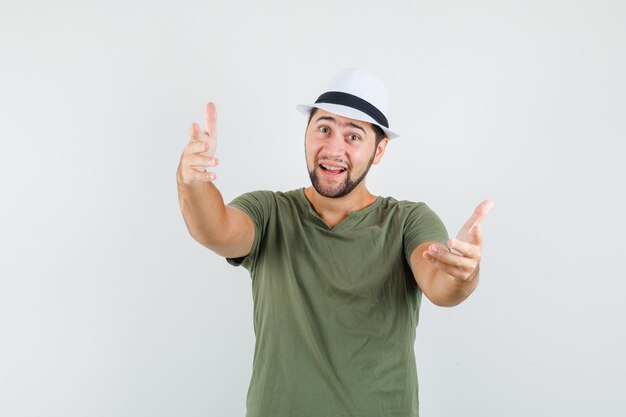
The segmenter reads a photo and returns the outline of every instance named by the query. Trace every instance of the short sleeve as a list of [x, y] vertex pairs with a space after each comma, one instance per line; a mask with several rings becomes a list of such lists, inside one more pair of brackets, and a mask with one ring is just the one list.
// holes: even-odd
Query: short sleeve
[[260, 248], [260, 243], [266, 230], [266, 226], [273, 210], [275, 209], [275, 202], [274, 193], [270, 191], [253, 191], [241, 195], [230, 202], [228, 206], [240, 209], [248, 215], [254, 224], [255, 234], [252, 246], [249, 254], [245, 256], [237, 258], [226, 258], [227, 262], [234, 266], [238, 266], [243, 265], [246, 269], [250, 270], [253, 266], [257, 258]]
[[442, 243], [447, 248], [448, 234], [444, 224], [439, 217], [429, 206], [424, 203], [417, 203], [409, 212], [404, 224], [403, 234], [405, 258], [410, 264], [410, 259], [414, 249], [422, 243], [432, 241]]

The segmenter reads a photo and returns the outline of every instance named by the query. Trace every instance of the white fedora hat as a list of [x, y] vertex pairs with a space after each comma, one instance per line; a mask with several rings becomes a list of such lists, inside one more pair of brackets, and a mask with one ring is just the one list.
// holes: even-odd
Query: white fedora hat
[[381, 128], [389, 139], [399, 137], [398, 133], [390, 129], [387, 116], [388, 112], [389, 98], [388, 90], [381, 80], [364, 70], [352, 68], [348, 68], [339, 72], [323, 94], [312, 104], [300, 104], [295, 106], [304, 116], [309, 116], [313, 108], [319, 108], [341, 116], [374, 124]]

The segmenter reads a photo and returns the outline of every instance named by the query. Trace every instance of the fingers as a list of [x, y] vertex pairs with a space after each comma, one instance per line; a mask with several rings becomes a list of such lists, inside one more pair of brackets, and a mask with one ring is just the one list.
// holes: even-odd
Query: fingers
[[200, 155], [208, 149], [209, 145], [207, 142], [191, 141], [185, 149], [183, 154], [187, 156], [186, 162], [189, 166], [210, 167], [216, 167], [219, 163], [219, 159], [216, 157]]
[[[466, 222], [462, 228], [468, 231], [475, 225], [481, 222], [489, 211], [493, 205], [492, 200], [488, 199], [480, 203], [475, 209], [471, 216]], [[490, 202], [492, 203], [489, 206], [488, 203]]]
[[208, 157], [201, 155], [191, 155], [187, 158], [186, 163], [191, 167], [199, 167], [206, 171], [206, 168], [215, 167], [219, 164], [218, 158], [214, 157]]
[[480, 259], [482, 250], [483, 235], [480, 224], [476, 224], [471, 230], [470, 237], [467, 242], [458, 238], [449, 240], [448, 245], [451, 249], [453, 253], [457, 253], [470, 258]]
[[475, 244], [481, 246], [482, 246], [483, 237], [482, 233], [481, 226], [480, 224], [476, 224], [470, 231], [472, 237], [471, 241]]
[[494, 203], [492, 199], [486, 199], [477, 206], [474, 211], [472, 215], [466, 222], [462, 228], [468, 231], [474, 226], [482, 221], [493, 207]]
[[197, 162], [196, 165], [191, 165], [182, 158], [177, 173], [177, 180], [187, 185], [199, 182], [214, 182], [217, 178], [217, 174], [214, 172], [207, 172], [208, 167], [217, 166], [218, 162], [217, 160], [213, 161], [205, 161]]
[[186, 154], [190, 154], [188, 155], [200, 153], [207, 151], [208, 145], [206, 142], [199, 141], [196, 141], [192, 139], [189, 144], [185, 147], [184, 152]]
[[214, 182], [217, 178], [217, 174], [214, 172], [206, 172], [203, 168], [193, 167], [189, 171], [185, 177], [185, 183], [190, 184], [196, 182]]
[[480, 259], [482, 250], [481, 246], [475, 243], [475, 241], [471, 243], [463, 241], [456, 239], [450, 239], [448, 242], [448, 246], [454, 251], [452, 252], [466, 257], [476, 259]]
[[206, 155], [212, 156], [216, 153], [217, 141], [217, 113], [215, 104], [210, 102], [205, 105], [205, 125], [204, 130], [201, 131], [199, 126], [195, 123], [192, 124], [192, 129], [190, 133], [192, 140], [197, 141], [202, 141], [206, 142], [210, 145], [206, 150]]
[[210, 136], [217, 137], [217, 112], [215, 104], [210, 102], [205, 105], [205, 132]]
[[452, 251], [442, 250], [435, 245], [431, 245], [428, 251], [423, 253], [423, 257], [434, 265], [439, 269], [445, 272], [454, 279], [461, 281], [468, 281], [473, 279], [477, 274], [481, 257], [483, 237], [480, 224], [493, 207], [495, 203], [490, 199], [486, 199], [479, 204], [459, 232], [456, 239], [450, 239], [447, 244]]
[[[207, 167], [205, 163], [197, 165], [191, 166], [186, 164], [181, 160], [178, 171], [177, 176], [182, 183], [189, 185], [196, 182], [211, 182], [216, 180], [217, 176], [216, 172], [209, 172]], [[210, 166], [217, 166], [215, 164]]]
[[[190, 139], [182, 154], [177, 174], [178, 181], [188, 185], [197, 182], [213, 182], [217, 177], [216, 173], [212, 172], [206, 172], [209, 168], [218, 166], [220, 160], [214, 154], [216, 143], [214, 136], [200, 130], [200, 126], [194, 122], [189, 129]], [[211, 116], [215, 120], [215, 113], [214, 104], [212, 111], [207, 104], [207, 119], [210, 123]]]
[[190, 140], [194, 142], [205, 142], [205, 143], [209, 141], [209, 137], [206, 133], [201, 131], [199, 126], [198, 124], [194, 122], [191, 127], [189, 131], [190, 136]]
[[[432, 244], [423, 254], [424, 259], [428, 260], [439, 269], [442, 270], [456, 279], [462, 281], [469, 280], [474, 272], [479, 262], [479, 258], [473, 258], [449, 252], [446, 248], [441, 245], [436, 245]], [[468, 250], [465, 246], [461, 249]]]
[[436, 259], [452, 266], [460, 268], [468, 268], [472, 267], [473, 262], [472, 261], [473, 259], [465, 257], [465, 256], [452, 253], [445, 248], [434, 245], [430, 245], [428, 251], [424, 252], [428, 257]]
[[459, 232], [456, 238], [467, 241], [469, 240], [472, 234], [472, 229], [482, 221], [491, 210], [493, 208], [494, 204], [493, 200], [489, 199], [486, 199], [479, 204], [475, 209], [473, 213], [463, 226]]

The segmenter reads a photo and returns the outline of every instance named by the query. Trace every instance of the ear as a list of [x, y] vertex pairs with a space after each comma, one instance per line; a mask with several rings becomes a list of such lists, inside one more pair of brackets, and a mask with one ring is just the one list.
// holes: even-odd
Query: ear
[[382, 158], [389, 140], [386, 136], [380, 142], [377, 147], [375, 154], [374, 159], [372, 163], [374, 164], [378, 164]]

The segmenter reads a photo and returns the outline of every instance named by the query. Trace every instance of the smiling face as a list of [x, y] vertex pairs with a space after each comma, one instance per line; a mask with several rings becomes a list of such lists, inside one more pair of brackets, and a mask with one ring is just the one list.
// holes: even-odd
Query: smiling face
[[318, 109], [307, 127], [305, 138], [305, 151], [308, 171], [313, 186], [318, 193], [325, 197], [334, 198], [339, 198], [349, 194], [362, 183], [372, 164], [377, 164], [383, 155], [388, 139], [384, 138], [377, 146], [376, 141], [376, 135], [370, 123], [344, 117], [328, 112], [322, 109]]

